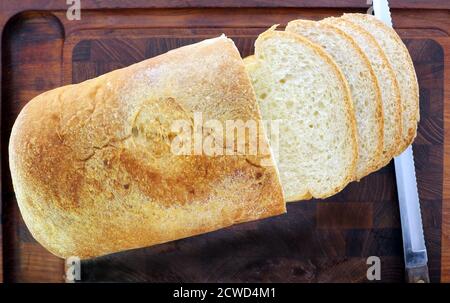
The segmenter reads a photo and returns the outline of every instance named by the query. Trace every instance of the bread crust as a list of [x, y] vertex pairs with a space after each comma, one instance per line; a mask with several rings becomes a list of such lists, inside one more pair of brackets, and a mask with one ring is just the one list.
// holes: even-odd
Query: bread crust
[[[369, 72], [371, 82], [375, 89], [374, 93], [375, 95], [375, 120], [377, 125], [376, 130], [376, 135], [377, 139], [376, 143], [376, 147], [371, 155], [368, 163], [362, 163], [364, 168], [362, 171], [357, 172], [354, 181], [358, 181], [365, 176], [376, 170], [382, 157], [384, 134], [384, 120], [382, 106], [381, 93], [375, 73], [369, 60], [366, 55], [352, 37], [350, 36], [340, 29], [328, 23], [319, 21], [319, 22], [308, 20], [294, 20], [289, 22], [285, 30], [289, 31], [290, 27], [299, 26], [303, 28], [314, 27], [318, 26], [326, 30], [331, 31], [336, 35], [338, 35], [346, 40], [351, 45], [353, 49], [358, 55], [360, 60], [362, 61]], [[356, 122], [357, 127], [358, 129], [358, 124]], [[298, 34], [302, 34], [295, 32]]]
[[[315, 198], [323, 199], [331, 196], [339, 192], [349, 183], [355, 179], [356, 173], [356, 166], [358, 155], [356, 122], [354, 112], [353, 104], [351, 97], [350, 89], [342, 72], [327, 52], [318, 45], [303, 37], [295, 33], [275, 30], [278, 25], [274, 25], [268, 30], [259, 35], [254, 47], [257, 49], [258, 41], [262, 41], [265, 39], [269, 39], [274, 36], [286, 36], [291, 38], [299, 43], [306, 45], [311, 49], [319, 56], [332, 68], [344, 89], [345, 95], [344, 101], [346, 118], [349, 124], [352, 146], [353, 155], [351, 163], [347, 166], [347, 173], [340, 185], [333, 188], [327, 192], [319, 193], [313, 193], [309, 191], [295, 195], [286, 197], [286, 202], [291, 202]], [[259, 60], [255, 57], [251, 57], [248, 59], [251, 64], [254, 59]]]
[[230, 120], [261, 120], [251, 83], [234, 43], [224, 36], [178, 49], [159, 56], [78, 84], [61, 87], [42, 94], [30, 101], [20, 113], [12, 129], [9, 147], [9, 161], [15, 193], [24, 220], [34, 238], [55, 255], [64, 258], [75, 256], [83, 259], [166, 242], [211, 231], [238, 223], [285, 213], [285, 202], [275, 166], [262, 166], [260, 161], [268, 157], [264, 155], [209, 156], [205, 155], [175, 155], [169, 149], [171, 132], [168, 126], [175, 120], [192, 118], [193, 112], [201, 111], [204, 119]]
[[[403, 96], [402, 103], [407, 103], [413, 106], [412, 114], [408, 118], [408, 128], [403, 130], [402, 140], [394, 156], [401, 154], [413, 141], [417, 134], [417, 125], [420, 120], [419, 103], [419, 91], [417, 78], [412, 60], [408, 51], [405, 45], [395, 30], [373, 16], [366, 14], [355, 13], [351, 14], [344, 14], [342, 18], [352, 21], [353, 18], [357, 18], [365, 22], [369, 22], [374, 25], [386, 35], [387, 35], [395, 41], [397, 45], [397, 50], [401, 51], [406, 59], [406, 62], [402, 65], [403, 69], [401, 72], [407, 72], [412, 89], [408, 94], [408, 96]], [[403, 127], [405, 124], [403, 120]]]
[[249, 66], [247, 65], [252, 64], [256, 61], [256, 59], [254, 55], [250, 55], [244, 58], [243, 59], [245, 66]]

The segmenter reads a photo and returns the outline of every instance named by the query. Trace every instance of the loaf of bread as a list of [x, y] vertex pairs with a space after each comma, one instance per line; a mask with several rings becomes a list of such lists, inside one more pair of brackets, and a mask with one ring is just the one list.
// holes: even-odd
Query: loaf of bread
[[331, 56], [342, 71], [349, 84], [354, 108], [358, 135], [358, 157], [356, 175], [356, 179], [358, 180], [372, 172], [377, 168], [381, 158], [383, 146], [383, 125], [384, 121], [381, 100], [381, 95], [378, 82], [369, 60], [355, 41], [348, 35], [340, 29], [326, 23], [307, 20], [295, 20], [288, 23], [286, 30], [300, 35], [321, 46]]
[[[319, 22], [298, 20], [289, 23], [285, 31], [277, 31], [274, 26], [259, 36], [255, 44], [255, 54], [242, 60], [233, 42], [223, 36], [174, 50], [162, 55], [75, 85], [64, 86], [37, 96], [24, 107], [13, 126], [9, 147], [9, 162], [15, 194], [25, 223], [36, 240], [57, 256], [87, 258], [166, 242], [211, 231], [238, 223], [285, 213], [285, 202], [328, 197], [340, 191], [348, 184], [387, 164], [414, 140], [419, 119], [419, 90], [413, 65], [407, 49], [395, 31], [372, 16], [360, 14], [345, 14], [339, 18], [328, 18]], [[239, 125], [244, 126], [244, 142], [238, 142]], [[246, 122], [256, 122], [256, 133], [251, 133]], [[270, 123], [265, 133], [262, 119]], [[233, 129], [226, 129], [231, 120]]]
[[331, 57], [319, 46], [300, 36], [290, 32], [277, 31], [272, 28], [259, 36], [255, 44], [255, 55], [244, 60], [255, 90], [263, 119], [280, 121], [278, 144], [278, 150], [275, 154], [283, 189], [288, 202], [316, 197], [325, 198], [338, 192], [355, 178], [356, 161], [358, 157], [356, 139], [355, 117], [349, 89], [344, 76]]
[[[65, 258], [71, 256], [86, 258], [152, 245], [211, 231], [234, 224], [285, 213], [285, 203], [278, 176], [271, 155], [259, 151], [255, 154], [237, 153], [233, 155], [178, 154], [173, 152], [171, 143], [176, 135], [171, 127], [175, 121], [187, 121], [190, 129], [194, 128], [194, 113], [201, 113], [203, 121], [216, 120], [224, 123], [229, 120], [261, 121], [253, 89], [238, 51], [231, 40], [224, 36], [174, 50], [165, 54], [75, 85], [64, 86], [39, 95], [25, 106], [14, 124], [9, 145], [9, 161], [15, 193], [24, 220], [35, 239], [55, 255]], [[264, 132], [258, 132], [257, 139], [268, 145]], [[224, 144], [224, 150], [234, 148]]]
[[416, 136], [418, 120], [420, 120], [419, 107], [419, 91], [417, 79], [414, 67], [409, 53], [406, 47], [394, 29], [388, 26], [374, 16], [366, 14], [344, 14], [341, 18], [357, 24], [373, 36], [384, 51], [389, 62], [393, 69], [399, 85], [400, 91], [402, 110], [402, 139], [398, 147], [396, 154], [397, 155], [404, 151], [412, 142]]
[[319, 21], [322, 23], [326, 23], [337, 27], [353, 38], [368, 58], [375, 74], [377, 78], [381, 93], [384, 120], [383, 147], [382, 158], [375, 168], [378, 169], [388, 164], [397, 153], [402, 137], [401, 102], [399, 86], [394, 72], [383, 50], [371, 34], [358, 25], [343, 18], [330, 17]]

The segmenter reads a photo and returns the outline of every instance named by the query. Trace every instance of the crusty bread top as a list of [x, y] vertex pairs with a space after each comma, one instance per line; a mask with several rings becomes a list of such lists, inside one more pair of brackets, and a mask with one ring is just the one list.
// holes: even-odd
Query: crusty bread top
[[[245, 59], [246, 68], [250, 72], [264, 119], [281, 119], [280, 148], [277, 161], [286, 198], [288, 202], [313, 198], [325, 198], [338, 192], [354, 179], [357, 155], [356, 132], [355, 121], [349, 88], [342, 73], [333, 60], [320, 46], [294, 33], [274, 30], [275, 26], [259, 36], [255, 43], [255, 55]], [[281, 51], [281, 67], [268, 68], [276, 61], [272, 54], [277, 49]], [[316, 131], [322, 132], [325, 137], [329, 136], [330, 140], [320, 140], [319, 137], [306, 139]], [[292, 91], [293, 95], [284, 97], [277, 89], [285, 86], [285, 92]], [[319, 83], [323, 86], [317, 90], [305, 83]], [[336, 118], [328, 119], [318, 119], [314, 112], [314, 108], [317, 115]], [[327, 75], [326, 81], [321, 81], [319, 77]], [[292, 82], [295, 87], [295, 92], [289, 88]], [[334, 128], [327, 128], [327, 123], [334, 124]], [[316, 161], [315, 158], [323, 156], [323, 161]], [[293, 54], [289, 44], [297, 50]], [[267, 98], [261, 97], [268, 91]], [[337, 96], [333, 102], [331, 95]], [[329, 146], [323, 142], [330, 142]]]
[[411, 144], [415, 137], [417, 132], [417, 124], [420, 119], [419, 106], [419, 91], [416, 73], [409, 53], [403, 42], [394, 29], [388, 26], [374, 16], [366, 14], [344, 14], [342, 18], [358, 24], [370, 33], [377, 41], [380, 44], [393, 68], [400, 87], [401, 100], [402, 104], [402, 125], [403, 139], [397, 151], [397, 154], [401, 153], [405, 148]]
[[203, 119], [232, 120], [260, 120], [254, 93], [238, 51], [230, 39], [220, 37], [177, 49], [162, 55], [75, 85], [64, 86], [39, 95], [26, 105], [15, 122], [10, 139], [9, 152], [10, 167], [17, 200], [24, 220], [34, 237], [55, 255], [62, 257], [76, 256], [86, 258], [165, 242], [210, 231], [237, 223], [279, 214], [285, 212], [285, 203], [278, 177], [274, 166], [261, 166], [262, 155], [209, 156], [205, 155], [176, 155], [170, 151], [170, 142], [173, 136], [170, 123], [182, 119], [192, 121], [193, 112], [202, 112]]
[[367, 57], [351, 36], [347, 35], [345, 32], [334, 26], [327, 23], [298, 19], [288, 23], [286, 30], [303, 36], [324, 48], [327, 53], [331, 56], [342, 71], [347, 80], [351, 90], [357, 125], [358, 135], [358, 146], [359, 158], [357, 164], [357, 168], [356, 179], [358, 180], [375, 170], [381, 159], [383, 146], [384, 119], [383, 117], [381, 95], [377, 79], [370, 62]]

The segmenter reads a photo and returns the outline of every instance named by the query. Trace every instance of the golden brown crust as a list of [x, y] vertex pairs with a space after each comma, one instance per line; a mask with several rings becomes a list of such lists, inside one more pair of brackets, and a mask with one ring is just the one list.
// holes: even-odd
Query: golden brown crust
[[317, 198], [323, 199], [331, 196], [341, 191], [349, 183], [355, 179], [356, 175], [356, 166], [358, 155], [356, 122], [350, 90], [344, 75], [333, 59], [329, 55], [327, 52], [318, 45], [303, 37], [295, 33], [275, 30], [276, 24], [269, 29], [260, 35], [259, 35], [258, 40], [262, 41], [264, 39], [270, 39], [271, 36], [282, 35], [288, 36], [293, 39], [298, 41], [299, 43], [307, 45], [311, 49], [315, 51], [317, 55], [321, 57], [334, 71], [345, 90], [345, 97], [344, 102], [346, 106], [346, 112], [347, 120], [351, 129], [353, 157], [351, 163], [348, 167], [348, 171], [347, 175], [342, 182], [341, 185], [328, 192], [313, 195], [309, 192], [303, 193], [290, 197], [286, 197], [286, 202], [292, 202], [302, 200], [304, 199]]
[[417, 125], [420, 120], [419, 103], [419, 91], [417, 78], [412, 60], [408, 51], [402, 40], [394, 29], [388, 26], [378, 19], [371, 15], [363, 14], [344, 14], [343, 17], [351, 21], [354, 18], [359, 18], [364, 20], [364, 22], [371, 22], [386, 35], [388, 35], [397, 43], [397, 50], [402, 52], [407, 60], [403, 64], [404, 70], [401, 72], [407, 72], [412, 90], [406, 98], [408, 99], [412, 99], [412, 102], [409, 100], [402, 100], [402, 103], [413, 103], [413, 115], [408, 118], [408, 127], [407, 131], [403, 130], [403, 136], [402, 141], [395, 155], [398, 155], [404, 151], [413, 141], [417, 133]]
[[302, 201], [309, 200], [313, 198], [314, 198], [312, 194], [310, 192], [306, 192], [308, 193], [305, 193], [289, 197], [286, 198], [287, 201], [286, 202], [288, 203]]
[[204, 120], [260, 119], [254, 93], [238, 52], [231, 40], [221, 37], [178, 49], [165, 54], [76, 85], [64, 86], [37, 96], [26, 105], [15, 122], [11, 135], [9, 149], [10, 165], [14, 188], [24, 220], [34, 237], [51, 252], [60, 257], [76, 256], [86, 258], [165, 242], [211, 231], [237, 223], [284, 213], [286, 208], [276, 168], [257, 165], [264, 156], [237, 156], [175, 155], [170, 150], [170, 123], [180, 119], [191, 119], [194, 112], [202, 112]]

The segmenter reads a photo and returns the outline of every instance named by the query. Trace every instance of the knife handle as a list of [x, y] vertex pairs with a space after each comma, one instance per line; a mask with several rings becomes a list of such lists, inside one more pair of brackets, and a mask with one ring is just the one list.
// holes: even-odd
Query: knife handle
[[428, 272], [428, 268], [427, 265], [423, 265], [418, 267], [406, 268], [406, 282], [409, 283], [430, 283]]

